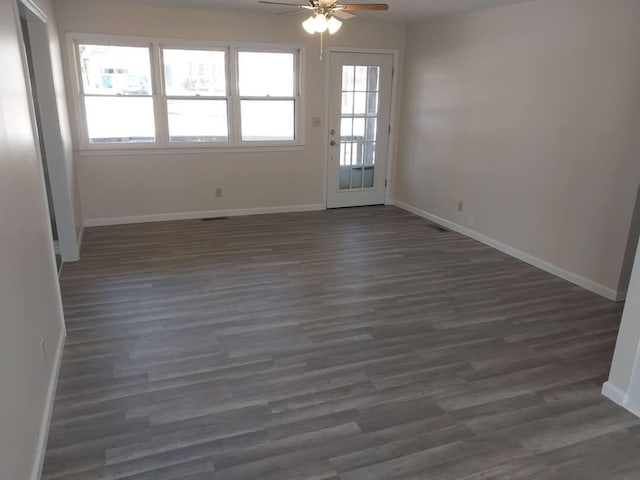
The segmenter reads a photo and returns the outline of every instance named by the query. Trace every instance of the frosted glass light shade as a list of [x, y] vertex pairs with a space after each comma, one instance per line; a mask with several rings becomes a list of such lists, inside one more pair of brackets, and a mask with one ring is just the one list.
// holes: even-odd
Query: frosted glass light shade
[[302, 23], [302, 25], [305, 31], [310, 34], [315, 34], [316, 32], [315, 23], [315, 19], [313, 15], [306, 20]]
[[329, 23], [325, 15], [321, 14], [317, 14], [319, 15], [316, 15], [314, 21], [315, 30], [318, 34], [319, 33], [325, 32], [328, 28], [328, 23]]
[[331, 35], [335, 34], [341, 27], [342, 26], [342, 22], [336, 18], [334, 17], [330, 17], [327, 22], [327, 24], [328, 30]]

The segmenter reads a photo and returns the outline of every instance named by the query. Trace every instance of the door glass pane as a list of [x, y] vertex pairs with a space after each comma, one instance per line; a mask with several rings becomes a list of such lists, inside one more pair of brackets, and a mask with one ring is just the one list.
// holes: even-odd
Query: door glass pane
[[354, 95], [354, 106], [353, 113], [359, 115], [365, 115], [367, 108], [367, 92], [355, 92]]
[[228, 142], [227, 107], [227, 100], [197, 100], [168, 100], [167, 105], [170, 141], [175, 142]]
[[344, 142], [351, 138], [353, 134], [353, 117], [343, 117], [341, 121], [341, 138]]
[[357, 117], [353, 119], [353, 140], [360, 142], [364, 140], [365, 128], [365, 118], [357, 118]]
[[352, 175], [351, 188], [354, 189], [359, 189], [363, 188], [363, 171], [362, 167], [355, 167], [353, 168], [352, 169]]
[[339, 189], [344, 190], [371, 188], [375, 188], [375, 153], [378, 130], [379, 92], [379, 82], [380, 66], [370, 66], [345, 65], [342, 69], [342, 88], [340, 146]]
[[375, 66], [368, 67], [367, 90], [370, 91], [375, 91], [375, 92], [379, 91], [379, 77], [380, 67]]
[[343, 66], [342, 85], [342, 90], [347, 92], [351, 91], [351, 93], [354, 89], [355, 66]]
[[342, 95], [342, 102], [341, 111], [344, 112], [353, 111], [354, 105], [354, 96], [353, 92], [343, 92]]
[[171, 96], [227, 96], [225, 67], [226, 63], [224, 51], [191, 50], [175, 49], [163, 49], [164, 77], [167, 94]]
[[150, 58], [150, 49], [146, 47], [137, 47], [79, 44], [80, 65], [83, 87], [83, 93], [94, 95], [152, 95], [152, 88]]
[[88, 134], [91, 143], [142, 143], [155, 142], [155, 127], [153, 101], [151, 97], [116, 97], [86, 96], [85, 100]]
[[367, 108], [366, 113], [369, 115], [377, 115], [378, 111], [378, 94], [374, 92], [368, 92], [367, 95]]
[[355, 91], [367, 91], [369, 69], [365, 66], [355, 66]]
[[365, 136], [365, 140], [370, 142], [376, 140], [377, 126], [377, 117], [367, 117], [366, 120]]
[[369, 142], [365, 143], [365, 153], [364, 157], [365, 161], [364, 160], [365, 165], [371, 166], [375, 165], [375, 154], [376, 146], [375, 142]]
[[365, 167], [364, 172], [364, 188], [372, 188], [374, 185], [374, 167]]

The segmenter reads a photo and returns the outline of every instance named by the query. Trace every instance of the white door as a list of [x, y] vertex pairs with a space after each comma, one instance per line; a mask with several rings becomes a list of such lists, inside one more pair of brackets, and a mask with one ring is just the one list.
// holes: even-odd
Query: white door
[[392, 85], [393, 56], [389, 54], [372, 54], [331, 52], [330, 59], [329, 131], [327, 207], [332, 208], [384, 204], [385, 199], [390, 127], [390, 112]]

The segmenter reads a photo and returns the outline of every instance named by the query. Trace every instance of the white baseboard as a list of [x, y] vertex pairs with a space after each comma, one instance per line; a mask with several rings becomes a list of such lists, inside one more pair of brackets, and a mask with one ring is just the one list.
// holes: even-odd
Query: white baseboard
[[548, 262], [516, 249], [506, 244], [470, 229], [405, 203], [397, 200], [393, 200], [393, 205], [461, 234], [471, 238], [554, 275], [613, 301], [622, 301], [626, 296], [626, 292], [618, 292], [572, 272], [570, 272]]
[[52, 371], [47, 394], [47, 401], [45, 405], [45, 410], [43, 414], [37, 448], [32, 471], [31, 480], [40, 480], [41, 478], [45, 455], [49, 430], [59, 375], [66, 335], [65, 331], [63, 330], [60, 337], [55, 354]]
[[608, 381], [603, 384], [601, 393], [605, 397], [612, 401], [612, 402], [625, 409], [634, 415], [640, 418], [640, 408], [632, 402], [629, 401], [629, 395], [624, 391], [613, 385]]
[[602, 395], [618, 405], [624, 408], [627, 398], [626, 392], [625, 392], [611, 384], [611, 383], [607, 381], [603, 384], [602, 391]]
[[200, 211], [178, 213], [156, 214], [138, 216], [116, 217], [84, 219], [84, 227], [105, 226], [166, 221], [210, 218], [269, 214], [303, 212], [325, 210], [324, 204], [310, 204], [308, 205], [297, 205], [273, 207], [267, 207], [243, 209]]

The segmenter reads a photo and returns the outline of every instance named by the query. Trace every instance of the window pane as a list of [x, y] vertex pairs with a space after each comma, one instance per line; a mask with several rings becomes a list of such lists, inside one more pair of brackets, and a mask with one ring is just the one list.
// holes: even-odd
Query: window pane
[[242, 100], [241, 105], [241, 117], [242, 139], [246, 141], [291, 141], [295, 139], [295, 104], [293, 100], [281, 101]]
[[122, 97], [85, 97], [87, 124], [90, 143], [142, 143], [155, 141], [155, 130], [152, 98], [136, 97], [132, 98]]
[[226, 142], [228, 138], [227, 111], [227, 100], [168, 100], [167, 104], [170, 142]]
[[294, 81], [295, 74], [294, 69], [294, 53], [253, 52], [238, 52], [239, 68], [239, 87], [241, 96], [270, 96], [291, 97], [295, 96]]
[[341, 128], [340, 133], [341, 139], [348, 141], [352, 139], [353, 135], [353, 118], [351, 117], [341, 118]]
[[342, 91], [353, 91], [354, 89], [355, 67], [351, 65], [344, 65], [342, 72]]
[[368, 67], [364, 66], [355, 66], [355, 91], [366, 91], [367, 89], [368, 81], [367, 83], [368, 77]]
[[227, 92], [226, 83], [226, 69], [225, 52], [221, 51], [163, 49], [165, 83], [167, 95], [188, 96], [196, 95], [211, 96], [226, 96]]
[[80, 54], [80, 64], [84, 93], [90, 94], [117, 95], [148, 95], [152, 93], [152, 88], [149, 47], [131, 47], [82, 44], [78, 46]]

